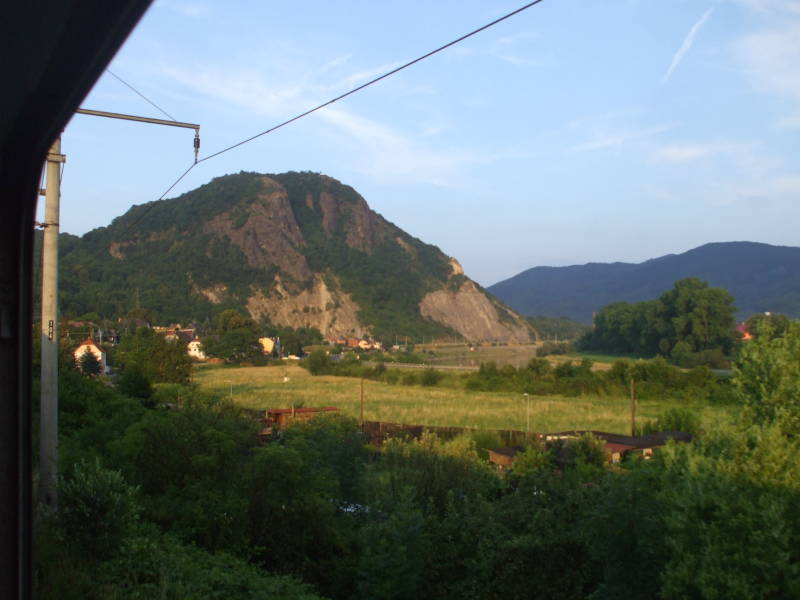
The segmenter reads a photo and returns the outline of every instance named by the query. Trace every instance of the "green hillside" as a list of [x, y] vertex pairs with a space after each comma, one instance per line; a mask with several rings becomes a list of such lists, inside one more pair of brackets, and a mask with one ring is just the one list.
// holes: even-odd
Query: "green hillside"
[[[268, 297], [274, 293], [276, 275], [289, 293], [299, 293], [312, 286], [314, 273], [324, 275], [329, 286], [349, 294], [359, 307], [359, 319], [376, 334], [453, 335], [453, 330], [419, 315], [419, 303], [425, 293], [445, 287], [452, 272], [447, 258], [439, 249], [410, 236], [369, 209], [362, 197], [352, 188], [324, 175], [294, 172], [267, 176], [243, 172], [220, 177], [197, 189], [170, 200], [134, 206], [106, 227], [96, 229], [81, 237], [61, 235], [61, 305], [64, 316], [95, 312], [108, 319], [120, 316], [137, 307], [149, 309], [158, 322], [200, 321], [230, 307], [243, 309], [256, 289]], [[224, 289], [217, 299], [200, 290]], [[280, 262], [289, 255], [295, 262]]]

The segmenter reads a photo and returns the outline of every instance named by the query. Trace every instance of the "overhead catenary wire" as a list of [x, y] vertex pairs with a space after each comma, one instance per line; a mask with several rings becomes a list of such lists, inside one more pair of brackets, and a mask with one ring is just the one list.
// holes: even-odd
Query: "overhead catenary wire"
[[[188, 173], [198, 164], [194, 162], [155, 200], [151, 202], [133, 222], [128, 225], [119, 237], [123, 238], [129, 234], [145, 217], [156, 204], [158, 201], [163, 200], [166, 195], [181, 181], [185, 178]], [[102, 246], [94, 255], [96, 258], [108, 248], [106, 246]]]
[[131, 90], [166, 116], [173, 121], [177, 120], [159, 106], [152, 101], [130, 84], [117, 75], [109, 69], [106, 69], [107, 72]]
[[338, 96], [272, 127], [202, 158], [198, 160], [198, 163], [206, 161], [250, 142], [285, 126], [366, 88], [407, 68], [432, 56], [510, 18], [543, 1], [544, 0], [535, 0], [480, 27], [421, 56], [382, 74]]
[[[538, 4], [544, 0], [534, 0], [439, 47], [384, 73], [325, 102], [301, 113], [274, 126], [199, 159], [187, 169], [163, 192], [159, 198], [149, 204], [133, 222], [126, 227], [120, 237], [125, 236], [144, 219], [157, 202], [161, 200], [197, 165], [255, 140], [307, 116], [395, 74], [506, 20]], [[102, 248], [98, 254], [106, 249]]]

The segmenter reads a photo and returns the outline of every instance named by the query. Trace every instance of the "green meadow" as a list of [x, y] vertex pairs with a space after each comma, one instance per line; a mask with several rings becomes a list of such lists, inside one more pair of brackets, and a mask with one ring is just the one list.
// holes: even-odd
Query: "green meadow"
[[[458, 374], [448, 374], [439, 386], [428, 387], [363, 380], [364, 420], [427, 425], [468, 427], [480, 429], [505, 429], [526, 430], [529, 413], [531, 431], [545, 432], [572, 429], [592, 429], [623, 433], [630, 432], [630, 399], [624, 396], [590, 395], [572, 397], [553, 395], [525, 397], [520, 393], [471, 391], [458, 387]], [[348, 415], [358, 418], [360, 414], [362, 379], [334, 376], [311, 376], [306, 370], [294, 364], [262, 367], [201, 367], [196, 369], [194, 380], [201, 388], [231, 397], [234, 402], [246, 408], [259, 409], [322, 406], [335, 406]], [[664, 411], [678, 406], [689, 407], [698, 412], [705, 428], [730, 417], [731, 407], [676, 399], [640, 400], [637, 407], [637, 421], [654, 420]]]

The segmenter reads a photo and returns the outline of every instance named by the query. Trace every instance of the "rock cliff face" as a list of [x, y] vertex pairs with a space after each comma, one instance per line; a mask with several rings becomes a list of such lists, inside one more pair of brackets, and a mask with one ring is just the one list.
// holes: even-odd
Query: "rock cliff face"
[[260, 188], [254, 200], [243, 206], [239, 204], [211, 219], [204, 227], [205, 232], [228, 241], [241, 250], [250, 266], [257, 269], [264, 269], [274, 266], [281, 272], [298, 281], [305, 281], [311, 278], [312, 274], [302, 250], [304, 243], [304, 236], [298, 225], [291, 205], [286, 190], [275, 181], [262, 175], [258, 180]]
[[[325, 336], [432, 337], [457, 333], [472, 341], [529, 341], [533, 332], [527, 323], [469, 280], [456, 260], [444, 255], [439, 249], [414, 238], [373, 211], [356, 191], [330, 177], [312, 173], [288, 173], [273, 175], [242, 173], [221, 177], [176, 199], [135, 207], [111, 224], [72, 242], [65, 260], [66, 272], [96, 276], [90, 296], [95, 305], [81, 305], [83, 289], [70, 280], [65, 297], [75, 313], [98, 310], [96, 298], [107, 298], [111, 308], [100, 308], [101, 313], [124, 312], [134, 297], [163, 320], [201, 320], [225, 308], [239, 308], [277, 325], [317, 327]], [[86, 255], [103, 255], [99, 262], [86, 264]], [[112, 279], [117, 287], [106, 288]]]
[[428, 293], [420, 303], [420, 312], [425, 317], [441, 323], [456, 331], [468, 340], [477, 342], [492, 341], [517, 342], [522, 343], [531, 341], [531, 329], [522, 318], [502, 306], [495, 300], [490, 298], [470, 280], [466, 280], [457, 290], [443, 289]]
[[328, 287], [322, 275], [314, 274], [312, 287], [291, 295], [284, 287], [279, 277], [270, 295], [266, 297], [262, 290], [255, 290], [254, 294], [248, 298], [246, 308], [254, 319], [264, 316], [274, 323], [295, 328], [308, 326], [318, 328], [326, 337], [366, 337], [369, 333], [368, 328], [360, 322], [358, 317], [359, 307], [348, 294]]

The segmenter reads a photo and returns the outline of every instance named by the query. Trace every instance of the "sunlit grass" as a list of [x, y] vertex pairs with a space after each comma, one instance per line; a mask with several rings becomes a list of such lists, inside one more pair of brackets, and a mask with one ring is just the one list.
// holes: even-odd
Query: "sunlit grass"
[[[531, 431], [554, 431], [570, 429], [592, 429], [623, 433], [630, 432], [630, 403], [628, 398], [620, 396], [529, 396], [527, 406], [523, 394], [502, 392], [479, 392], [451, 388], [394, 385], [364, 380], [364, 416], [366, 420], [429, 425], [473, 427], [483, 429], [505, 429], [526, 430], [529, 409]], [[194, 379], [202, 387], [222, 395], [230, 395], [234, 401], [243, 407], [257, 409], [320, 406], [335, 406], [348, 415], [359, 418], [361, 379], [333, 376], [311, 376], [306, 370], [294, 365], [279, 366], [231, 368], [199, 368]], [[708, 424], [728, 417], [726, 408], [675, 400], [660, 401], [644, 400], [638, 402], [637, 415], [639, 422], [658, 417], [663, 411], [676, 406], [689, 406], [699, 412], [703, 423]]]

